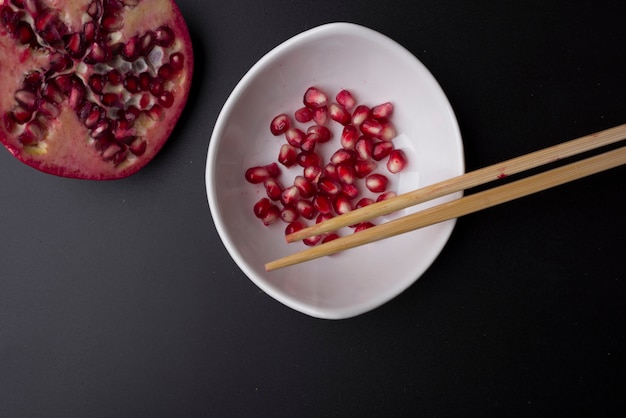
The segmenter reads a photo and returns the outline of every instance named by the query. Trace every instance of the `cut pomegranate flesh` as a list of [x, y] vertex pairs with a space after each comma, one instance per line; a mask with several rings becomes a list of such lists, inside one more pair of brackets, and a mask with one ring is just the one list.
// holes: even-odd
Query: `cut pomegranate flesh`
[[[390, 101], [371, 107], [358, 103], [350, 90], [341, 90], [335, 97], [336, 103], [329, 102], [327, 93], [316, 87], [310, 87], [304, 94], [303, 100], [304, 106], [291, 113], [280, 113], [270, 121], [270, 133], [275, 136], [283, 136], [285, 142], [280, 145], [277, 161], [292, 174], [291, 180], [278, 180], [283, 174], [276, 162], [248, 168], [243, 176], [251, 184], [263, 183], [267, 195], [255, 204], [252, 212], [267, 226], [280, 219], [288, 224], [284, 234], [289, 234], [306, 227], [308, 221], [320, 222], [376, 202], [388, 199], [396, 195], [395, 191], [389, 190], [390, 180], [386, 174], [397, 174], [408, 164], [406, 156], [402, 150], [396, 149], [393, 141], [396, 131], [390, 120], [394, 109]], [[338, 230], [324, 235], [311, 237], [302, 241], [305, 245], [312, 246], [339, 238]], [[335, 138], [334, 146], [338, 146], [325, 162], [319, 148]], [[375, 225], [371, 221], [351, 226], [356, 233]], [[277, 216], [275, 206], [282, 205]], [[362, 196], [368, 192], [372, 196]], [[385, 169], [386, 175], [379, 172]], [[294, 121], [289, 115], [294, 114]]]
[[127, 177], [143, 167], [156, 155], [171, 134], [188, 98], [193, 70], [193, 49], [186, 24], [174, 0], [0, 0], [0, 80], [0, 141], [19, 160], [43, 172], [65, 177], [99, 180]]

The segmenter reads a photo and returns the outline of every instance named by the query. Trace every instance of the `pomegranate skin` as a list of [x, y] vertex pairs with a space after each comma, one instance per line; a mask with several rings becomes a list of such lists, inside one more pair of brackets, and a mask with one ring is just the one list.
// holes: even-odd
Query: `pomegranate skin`
[[[0, 141], [14, 157], [26, 164], [45, 173], [63, 177], [93, 180], [108, 180], [125, 178], [139, 171], [154, 158], [171, 135], [187, 102], [193, 76], [194, 60], [192, 43], [186, 23], [174, 0], [107, 1], [95, 0], [33, 0], [23, 9], [16, 2], [0, 0], [0, 81]], [[124, 78], [139, 77], [143, 72], [144, 90], [134, 91], [124, 88]], [[31, 96], [19, 92], [24, 89], [37, 96], [33, 106], [18, 101]], [[140, 45], [134, 57], [124, 59], [122, 51], [128, 52], [135, 44]], [[26, 26], [31, 28], [36, 37], [32, 40], [24, 35]], [[150, 73], [153, 85], [148, 87], [146, 73]], [[94, 84], [93, 74], [102, 76]], [[53, 22], [44, 27], [45, 22]]]

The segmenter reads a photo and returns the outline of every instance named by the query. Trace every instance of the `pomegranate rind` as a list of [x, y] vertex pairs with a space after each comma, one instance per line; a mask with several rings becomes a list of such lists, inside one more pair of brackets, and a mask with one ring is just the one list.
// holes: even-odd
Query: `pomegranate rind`
[[[14, 121], [8, 116], [16, 105], [15, 94], [22, 86], [25, 75], [37, 70], [43, 73], [49, 66], [48, 52], [41, 48], [32, 48], [17, 41], [0, 21], [0, 78], [0, 141], [15, 158], [42, 172], [63, 177], [94, 180], [105, 180], [125, 178], [140, 170], [154, 158], [171, 135], [187, 103], [193, 77], [194, 59], [192, 43], [187, 24], [177, 5], [171, 0], [144, 0], [131, 10], [125, 9], [125, 24], [115, 35], [115, 42], [126, 42], [133, 37], [165, 25], [173, 30], [175, 41], [168, 49], [169, 55], [179, 51], [184, 57], [184, 66], [166, 83], [173, 96], [173, 102], [169, 108], [142, 112], [134, 122], [132, 133], [140, 137], [146, 143], [140, 145], [138, 155], [129, 152], [123, 162], [107, 160], [103, 150], [95, 146], [88, 130], [79, 119], [75, 110], [68, 106], [67, 99], [60, 103], [60, 111], [56, 117], [47, 119], [44, 139], [36, 144], [26, 144], [19, 140]], [[50, 0], [40, 2], [54, 10], [70, 31], [78, 31], [82, 29], [84, 15], [91, 0]], [[85, 85], [93, 70], [86, 68], [78, 59], [67, 73], [76, 72], [81, 65], [81, 77]], [[0, 0], [0, 9], [10, 2], [6, 0]], [[152, 99], [152, 103], [157, 103], [156, 99]]]

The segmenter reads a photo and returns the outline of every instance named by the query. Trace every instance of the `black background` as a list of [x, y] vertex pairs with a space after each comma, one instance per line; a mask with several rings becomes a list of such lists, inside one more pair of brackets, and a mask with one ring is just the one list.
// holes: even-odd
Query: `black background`
[[407, 47], [429, 68], [446, 92], [458, 118], [470, 170], [626, 122], [626, 7], [624, 1], [491, 1], [469, 2], [445, 0], [332, 1], [240, 0], [221, 2], [178, 0], [193, 37], [197, 65], [191, 99], [171, 141], [150, 165], [131, 178], [110, 182], [75, 181], [41, 174], [0, 151], [0, 417], [398, 416], [616, 416], [625, 410], [626, 252], [626, 168], [620, 168], [460, 219], [445, 249], [425, 275], [403, 294], [376, 310], [345, 321], [318, 320], [289, 309], [258, 290], [233, 263], [216, 233], [207, 203], [204, 180], [206, 153], [213, 125], [226, 98], [246, 71], [269, 50], [299, 32], [330, 21], [349, 21], [376, 29]]

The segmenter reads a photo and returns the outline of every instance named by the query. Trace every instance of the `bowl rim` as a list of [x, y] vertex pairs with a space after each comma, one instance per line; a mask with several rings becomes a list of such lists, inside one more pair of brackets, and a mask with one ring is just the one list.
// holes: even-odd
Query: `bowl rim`
[[[417, 57], [398, 42], [379, 32], [358, 24], [346, 22], [332, 22], [317, 26], [297, 34], [279, 44], [262, 56], [241, 78], [229, 95], [220, 112], [216, 121], [209, 141], [205, 174], [205, 183], [208, 202], [214, 225], [227, 251], [237, 265], [250, 280], [265, 293], [285, 305], [301, 313], [320, 319], [345, 319], [366, 313], [379, 307], [395, 298], [418, 280], [419, 276], [406, 286], [400, 286], [388, 297], [382, 300], [377, 299], [369, 302], [345, 307], [325, 308], [301, 302], [273, 289], [264, 279], [258, 278], [238, 249], [226, 229], [216, 194], [215, 176], [213, 170], [216, 166], [217, 153], [230, 111], [238, 102], [242, 94], [259, 71], [287, 52], [295, 45], [309, 38], [314, 38], [322, 34], [326, 35], [334, 33], [349, 34], [360, 34], [361, 36], [382, 38], [421, 66], [445, 100], [446, 109], [451, 117], [452, 127], [459, 142], [459, 162], [461, 171], [465, 171], [464, 151], [461, 133], [454, 111], [445, 93], [433, 75]], [[425, 272], [441, 252], [448, 241], [456, 224], [456, 219], [448, 221], [450, 226], [446, 231], [446, 235], [437, 251], [437, 256], [424, 268]]]

